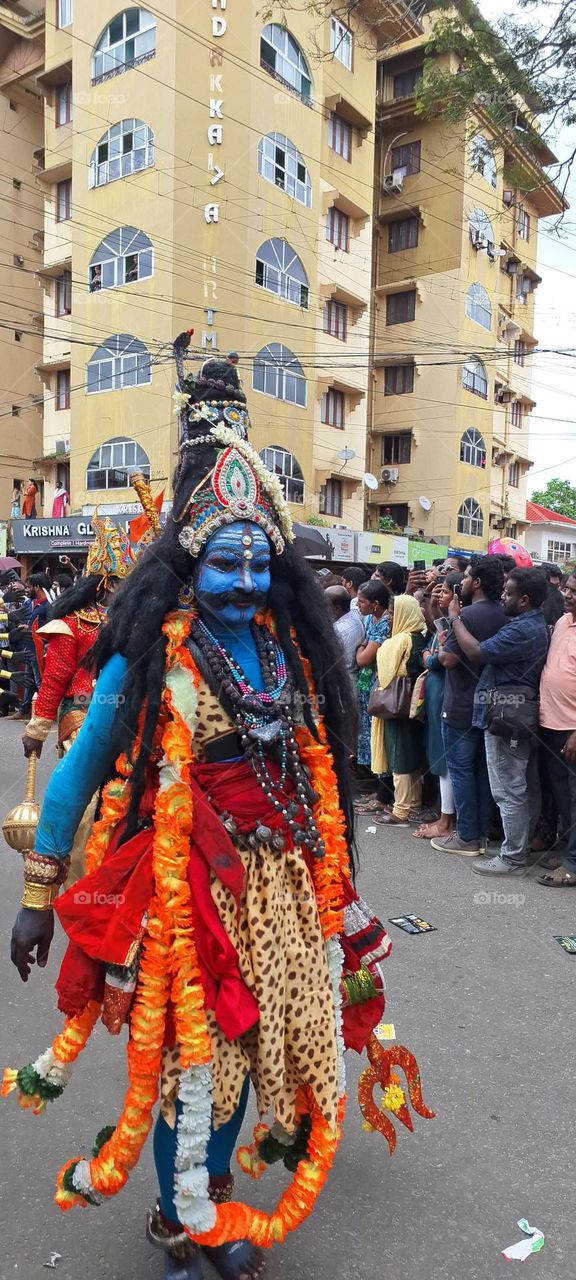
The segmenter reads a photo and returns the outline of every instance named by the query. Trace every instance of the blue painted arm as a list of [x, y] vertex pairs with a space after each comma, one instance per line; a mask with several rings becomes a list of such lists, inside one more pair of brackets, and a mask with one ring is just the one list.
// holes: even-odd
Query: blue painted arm
[[62, 858], [70, 852], [78, 825], [91, 798], [111, 770], [114, 760], [114, 753], [111, 730], [127, 668], [126, 659], [118, 653], [111, 658], [99, 676], [85, 721], [73, 745], [55, 769], [47, 786], [36, 836], [35, 850], [44, 855]]

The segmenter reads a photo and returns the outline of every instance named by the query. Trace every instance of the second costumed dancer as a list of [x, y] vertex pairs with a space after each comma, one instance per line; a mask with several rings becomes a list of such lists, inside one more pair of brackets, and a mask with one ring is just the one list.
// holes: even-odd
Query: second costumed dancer
[[[339, 1142], [345, 1102], [344, 1040], [361, 1052], [385, 1007], [378, 964], [391, 947], [383, 928], [367, 911], [350, 884], [353, 813], [349, 785], [349, 745], [357, 718], [349, 679], [315, 576], [294, 548], [290, 516], [278, 482], [247, 442], [248, 414], [235, 369], [209, 361], [198, 377], [184, 377], [177, 339], [181, 444], [172, 519], [116, 593], [95, 649], [97, 691], [78, 737], [49, 781], [33, 853], [26, 858], [23, 903], [13, 932], [12, 957], [26, 979], [36, 947], [45, 952], [52, 936], [54, 908], [70, 940], [56, 987], [66, 1024], [49, 1049], [25, 1068], [4, 1072], [3, 1094], [17, 1091], [20, 1104], [38, 1111], [60, 1096], [98, 1018], [116, 1035], [128, 1021], [128, 1090], [121, 1116], [95, 1136], [92, 1153], [71, 1158], [58, 1174], [56, 1200], [62, 1209], [101, 1202], [124, 1187], [153, 1123], [153, 1106], [161, 1098], [153, 1145], [161, 1197], [149, 1220], [149, 1237], [164, 1253], [165, 1277], [199, 1280], [204, 1252], [224, 1278], [257, 1277], [263, 1268], [263, 1249], [282, 1240], [308, 1216], [329, 1173]], [[241, 1169], [257, 1179], [271, 1162], [282, 1159], [292, 1178], [271, 1215], [233, 1198], [232, 1161], [252, 1081], [260, 1117], [271, 1112], [271, 1126], [257, 1124], [252, 1143], [237, 1153]], [[89, 798], [102, 786], [100, 808], [87, 849], [87, 876], [59, 897], [77, 824]], [[421, 1114], [426, 1114], [415, 1069], [409, 1094]], [[389, 1106], [400, 1116], [405, 1094], [393, 1083]]]

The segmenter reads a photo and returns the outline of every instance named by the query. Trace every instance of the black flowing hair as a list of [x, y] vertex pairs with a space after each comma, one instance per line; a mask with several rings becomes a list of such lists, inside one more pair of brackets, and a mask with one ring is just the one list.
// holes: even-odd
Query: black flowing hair
[[[190, 582], [198, 562], [179, 543], [181, 520], [191, 494], [212, 468], [217, 454], [212, 443], [183, 448], [183, 460], [176, 478], [173, 513], [160, 537], [143, 553], [131, 574], [116, 590], [108, 612], [108, 620], [91, 651], [93, 669], [98, 673], [114, 653], [124, 654], [129, 666], [114, 727], [116, 752], [132, 753], [141, 709], [147, 703], [140, 748], [130, 776], [131, 797], [125, 838], [134, 833], [160, 708], [165, 672], [166, 639], [161, 630], [166, 615], [179, 607], [179, 590]], [[350, 777], [350, 757], [354, 750], [357, 713], [354, 691], [320, 586], [308, 564], [290, 543], [279, 557], [272, 549], [269, 604], [286, 660], [301, 698], [305, 722], [317, 738], [305, 674], [298, 650], [310, 663], [313, 681], [333, 757], [351, 857], [354, 862], [354, 819]]]
[[55, 601], [47, 611], [47, 617], [49, 621], [62, 618], [71, 614], [78, 610], [93, 606], [103, 593], [102, 578], [95, 575], [89, 575], [78, 579], [76, 583], [64, 591]]

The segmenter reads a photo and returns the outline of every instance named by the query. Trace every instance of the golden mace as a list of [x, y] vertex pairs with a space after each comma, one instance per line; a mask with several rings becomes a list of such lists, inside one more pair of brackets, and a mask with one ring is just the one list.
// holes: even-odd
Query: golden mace
[[2, 830], [6, 843], [13, 849], [25, 853], [33, 849], [40, 812], [40, 807], [35, 800], [35, 790], [37, 759], [37, 755], [33, 753], [28, 757], [27, 768], [27, 775], [23, 800], [7, 813], [2, 824]]

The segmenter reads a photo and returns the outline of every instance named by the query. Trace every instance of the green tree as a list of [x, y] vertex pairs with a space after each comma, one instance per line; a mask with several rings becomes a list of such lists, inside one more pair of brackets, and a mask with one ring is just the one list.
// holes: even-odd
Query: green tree
[[[553, 138], [561, 128], [568, 128], [576, 122], [576, 0], [520, 0], [513, 14], [507, 14], [491, 25], [485, 20], [472, 0], [430, 0], [427, 11], [433, 18], [432, 32], [426, 48], [425, 74], [417, 92], [418, 111], [424, 116], [441, 116], [452, 124], [476, 116], [485, 120], [504, 141], [513, 141], [523, 149], [528, 159], [530, 151], [542, 154], [542, 139]], [[576, 147], [556, 169], [564, 189], [568, 181], [576, 156]], [[512, 185], [527, 186], [521, 164], [518, 173], [508, 173]], [[457, 54], [461, 71], [456, 76], [446, 62], [447, 54]], [[531, 112], [545, 117], [542, 132], [534, 129]], [[521, 99], [527, 104], [527, 112], [519, 104]]]
[[549, 481], [545, 489], [533, 493], [530, 500], [560, 514], [576, 519], [576, 488], [569, 481], [555, 478]]

